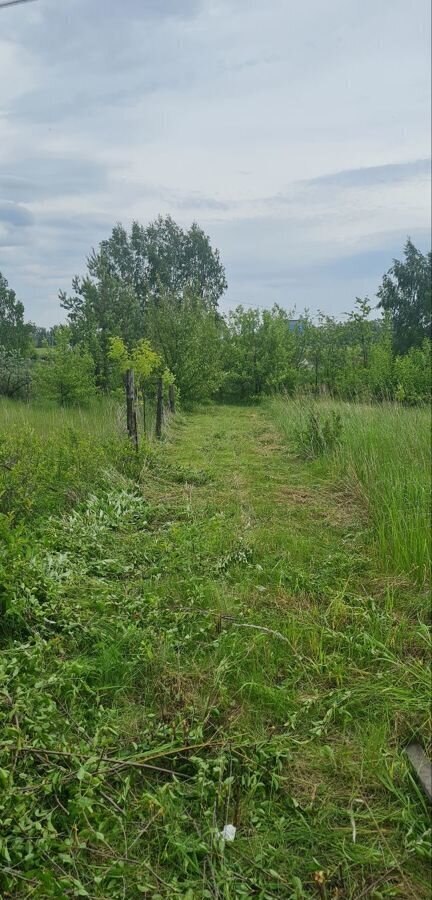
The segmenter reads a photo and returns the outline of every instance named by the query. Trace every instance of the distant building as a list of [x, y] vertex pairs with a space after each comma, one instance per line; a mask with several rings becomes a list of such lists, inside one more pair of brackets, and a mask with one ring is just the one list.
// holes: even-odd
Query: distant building
[[303, 331], [304, 325], [304, 321], [300, 319], [295, 319], [293, 320], [289, 320], [289, 329], [291, 332], [296, 330]]

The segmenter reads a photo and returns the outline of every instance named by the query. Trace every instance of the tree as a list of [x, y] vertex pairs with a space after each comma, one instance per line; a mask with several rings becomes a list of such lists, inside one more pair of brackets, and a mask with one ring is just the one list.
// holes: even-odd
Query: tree
[[56, 326], [49, 328], [38, 326], [33, 323], [29, 323], [29, 332], [32, 342], [33, 348], [39, 349], [50, 346], [54, 346], [55, 342], [55, 334]]
[[373, 332], [373, 324], [369, 319], [370, 314], [372, 307], [368, 297], [362, 298], [356, 297], [355, 308], [349, 315], [349, 322], [351, 326], [354, 342], [358, 343], [361, 351], [361, 365], [366, 369], [369, 363], [369, 355]]
[[[60, 292], [61, 305], [67, 310], [73, 342], [85, 342], [94, 359], [98, 385], [104, 390], [110, 389], [109, 351], [111, 337], [121, 337], [129, 352], [140, 338], [153, 336], [159, 309], [163, 318], [166, 311], [166, 299], [169, 294], [172, 316], [176, 316], [181, 306], [186, 307], [192, 294], [195, 298], [195, 309], [215, 314], [218, 300], [226, 287], [225, 273], [217, 251], [212, 249], [209, 239], [195, 223], [187, 232], [183, 230], [169, 217], [160, 217], [145, 228], [134, 222], [129, 235], [120, 223], [115, 226], [109, 239], [102, 241], [97, 252], [93, 251], [88, 260], [88, 272], [84, 278], [74, 277], [72, 297]], [[166, 358], [167, 365], [172, 368], [172, 359]]]
[[264, 393], [279, 391], [292, 392], [301, 378], [304, 365], [305, 323], [304, 319], [292, 321], [292, 314], [275, 305], [271, 310], [244, 309], [241, 305], [229, 314], [223, 344], [225, 376], [223, 386], [223, 395], [241, 400], [257, 399]]
[[[113, 361], [117, 368], [124, 378], [126, 405], [127, 431], [134, 444], [138, 449], [138, 430], [136, 410], [136, 396], [135, 373], [138, 377], [143, 407], [143, 419], [144, 433], [146, 429], [146, 416], [145, 393], [147, 380], [151, 374], [162, 367], [162, 359], [153, 349], [147, 340], [141, 339], [130, 351], [121, 337], [113, 337], [110, 342], [109, 358]], [[166, 377], [171, 374], [167, 372]]]
[[0, 346], [0, 395], [14, 398], [29, 399], [31, 380], [31, 362], [28, 357], [23, 357], [18, 350], [8, 350]]
[[227, 287], [225, 273], [217, 250], [212, 249], [209, 238], [197, 224], [193, 223], [188, 231], [178, 226], [170, 216], [160, 217], [145, 227], [134, 221], [129, 235], [121, 224], [116, 225], [109, 239], [101, 243], [99, 252], [105, 259], [110, 273], [123, 282], [127, 282], [133, 289], [140, 302], [141, 309], [144, 314], [149, 302], [167, 292], [179, 297], [188, 292], [200, 297], [206, 308], [216, 308], [219, 299]]
[[109, 359], [111, 337], [119, 336], [129, 349], [143, 334], [143, 321], [138, 299], [131, 284], [114, 274], [103, 253], [97, 254], [93, 251], [88, 260], [88, 273], [84, 278], [75, 277], [73, 281], [74, 294], [68, 297], [64, 292], [60, 293], [61, 304], [68, 312], [72, 342], [86, 345], [94, 361], [97, 385], [104, 391], [109, 390], [111, 371]]
[[425, 339], [430, 336], [431, 316], [432, 253], [422, 254], [408, 237], [404, 250], [404, 261], [394, 260], [392, 266], [383, 278], [382, 284], [377, 292], [380, 307], [391, 314], [393, 327], [393, 346], [396, 353], [405, 353], [412, 347], [420, 347]]
[[16, 350], [24, 354], [28, 349], [30, 343], [31, 325], [24, 323], [24, 306], [16, 297], [15, 292], [9, 288], [6, 278], [0, 273], [0, 345], [8, 350]]
[[72, 346], [70, 342], [70, 330], [64, 326], [57, 330], [57, 341], [56, 346], [50, 349], [45, 360], [35, 364], [35, 390], [36, 396], [54, 401], [61, 405], [76, 405], [85, 404], [95, 397], [96, 393], [93, 359], [86, 348], [78, 345]]
[[153, 298], [149, 305], [147, 316], [148, 333], [152, 344], [163, 358], [168, 369], [173, 373], [178, 391], [184, 403], [197, 402], [209, 399], [219, 389], [222, 379], [221, 338], [222, 323], [219, 315], [212, 309], [207, 309], [200, 298], [187, 290], [181, 295], [162, 290], [158, 298]]

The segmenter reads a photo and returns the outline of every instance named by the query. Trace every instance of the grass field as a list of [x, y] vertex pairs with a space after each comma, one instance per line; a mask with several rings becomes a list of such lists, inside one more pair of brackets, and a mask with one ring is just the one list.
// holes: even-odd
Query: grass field
[[[10, 407], [0, 455], [4, 546], [0, 560], [3, 618], [0, 670], [1, 894], [6, 897], [200, 898], [429, 898], [429, 811], [404, 759], [403, 746], [413, 734], [429, 744], [430, 645], [428, 641], [425, 530], [427, 418], [424, 411], [343, 407], [340, 440], [331, 451], [312, 459], [296, 436], [306, 411], [280, 402], [257, 408], [212, 407], [174, 419], [159, 450], [147, 449], [135, 460], [122, 439], [114, 409], [62, 414], [61, 423], [23, 407]], [[219, 833], [227, 822], [238, 827], [234, 842], [224, 842]], [[42, 475], [33, 479], [34, 459]]]
[[[431, 563], [430, 494], [431, 486], [431, 416], [429, 407], [405, 408], [392, 403], [372, 406], [321, 401], [315, 408], [322, 420], [335, 412], [341, 416], [340, 444], [333, 455], [333, 470], [336, 478], [344, 482], [348, 491], [358, 496], [367, 509], [369, 520], [373, 526], [382, 564], [391, 572], [403, 573], [421, 584], [429, 583]], [[311, 411], [311, 406], [277, 399], [272, 402], [272, 413], [293, 452], [299, 449], [296, 434], [304, 428]]]

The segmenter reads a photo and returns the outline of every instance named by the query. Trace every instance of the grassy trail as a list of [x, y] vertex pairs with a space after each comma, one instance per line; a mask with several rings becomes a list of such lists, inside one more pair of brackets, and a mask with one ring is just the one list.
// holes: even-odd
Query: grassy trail
[[[358, 499], [334, 483], [325, 462], [303, 462], [290, 455], [267, 409], [213, 407], [175, 420], [157, 458], [141, 475], [144, 504], [124, 479], [73, 516], [54, 520], [44, 538], [42, 561], [48, 602], [26, 606], [25, 621], [34, 616], [34, 633], [13, 642], [4, 654], [8, 704], [19, 694], [22, 706], [11, 712], [7, 739], [15, 742], [18, 721], [22, 744], [34, 749], [14, 757], [22, 808], [11, 793], [10, 817], [17, 816], [4, 896], [69, 896], [235, 900], [239, 898], [428, 898], [428, 809], [410, 774], [401, 746], [414, 731], [426, 738], [429, 704], [428, 649], [417, 588], [381, 573], [367, 516]], [[218, 833], [227, 822], [238, 828], [233, 844], [224, 844]], [[22, 857], [33, 840], [45, 868]], [[46, 575], [47, 540], [51, 541], [50, 570]], [[32, 795], [41, 778], [45, 795]], [[21, 838], [28, 821], [28, 844]]]
[[[289, 764], [283, 766], [282, 785], [286, 794], [279, 806], [275, 799], [262, 831], [254, 833], [247, 813], [242, 821], [241, 803], [236, 813], [251, 857], [258, 853], [264, 867], [291, 872], [298, 891], [325, 896], [427, 896], [427, 871], [414, 859], [418, 850], [421, 859], [427, 819], [424, 805], [411, 782], [400, 749], [406, 737], [427, 719], [427, 680], [417, 656], [425, 656], [424, 637], [416, 616], [422, 604], [415, 589], [380, 572], [364, 508], [332, 481], [325, 463], [303, 463], [289, 454], [267, 411], [218, 407], [189, 418], [165, 451], [171, 461], [209, 470], [211, 483], [191, 489], [190, 502], [199, 527], [192, 557], [210, 546], [219, 559], [218, 577], [203, 578], [202, 606], [232, 618], [221, 619], [226, 643], [198, 655], [207, 699], [233, 710], [221, 712], [223, 734], [241, 733], [288, 751]], [[252, 625], [282, 633], [288, 644], [270, 633], [247, 628]], [[274, 845], [283, 844], [276, 855], [269, 859], [264, 844]], [[318, 882], [320, 869], [329, 880], [323, 891]], [[214, 676], [225, 663], [220, 683]], [[214, 520], [219, 523], [214, 547]]]

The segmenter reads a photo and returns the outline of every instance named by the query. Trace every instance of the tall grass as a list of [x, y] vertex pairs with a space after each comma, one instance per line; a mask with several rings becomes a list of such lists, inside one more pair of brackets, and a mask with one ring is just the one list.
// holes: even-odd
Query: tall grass
[[431, 473], [430, 412], [427, 407], [407, 408], [394, 404], [371, 405], [343, 403], [325, 399], [311, 406], [303, 402], [278, 398], [271, 401], [271, 412], [294, 453], [299, 450], [297, 437], [306, 427], [312, 411], [324, 420], [335, 413], [341, 417], [342, 429], [339, 443], [325, 458], [325, 464], [338, 479], [361, 495], [368, 511], [382, 563], [387, 570], [404, 574], [421, 584], [427, 583], [431, 566], [430, 505]]
[[8, 522], [34, 521], [72, 506], [107, 479], [107, 470], [116, 469], [122, 473], [127, 473], [140, 462], [126, 436], [123, 408], [117, 402], [102, 398], [87, 409], [32, 405], [3, 399], [0, 403], [0, 518], [6, 515]]
[[31, 404], [9, 399], [2, 397], [0, 401], [0, 434], [5, 435], [13, 431], [18, 434], [20, 430], [32, 430], [49, 442], [69, 428], [84, 432], [98, 442], [108, 439], [124, 430], [124, 415], [118, 401], [107, 398], [101, 398], [85, 407], [62, 407], [52, 404]]

